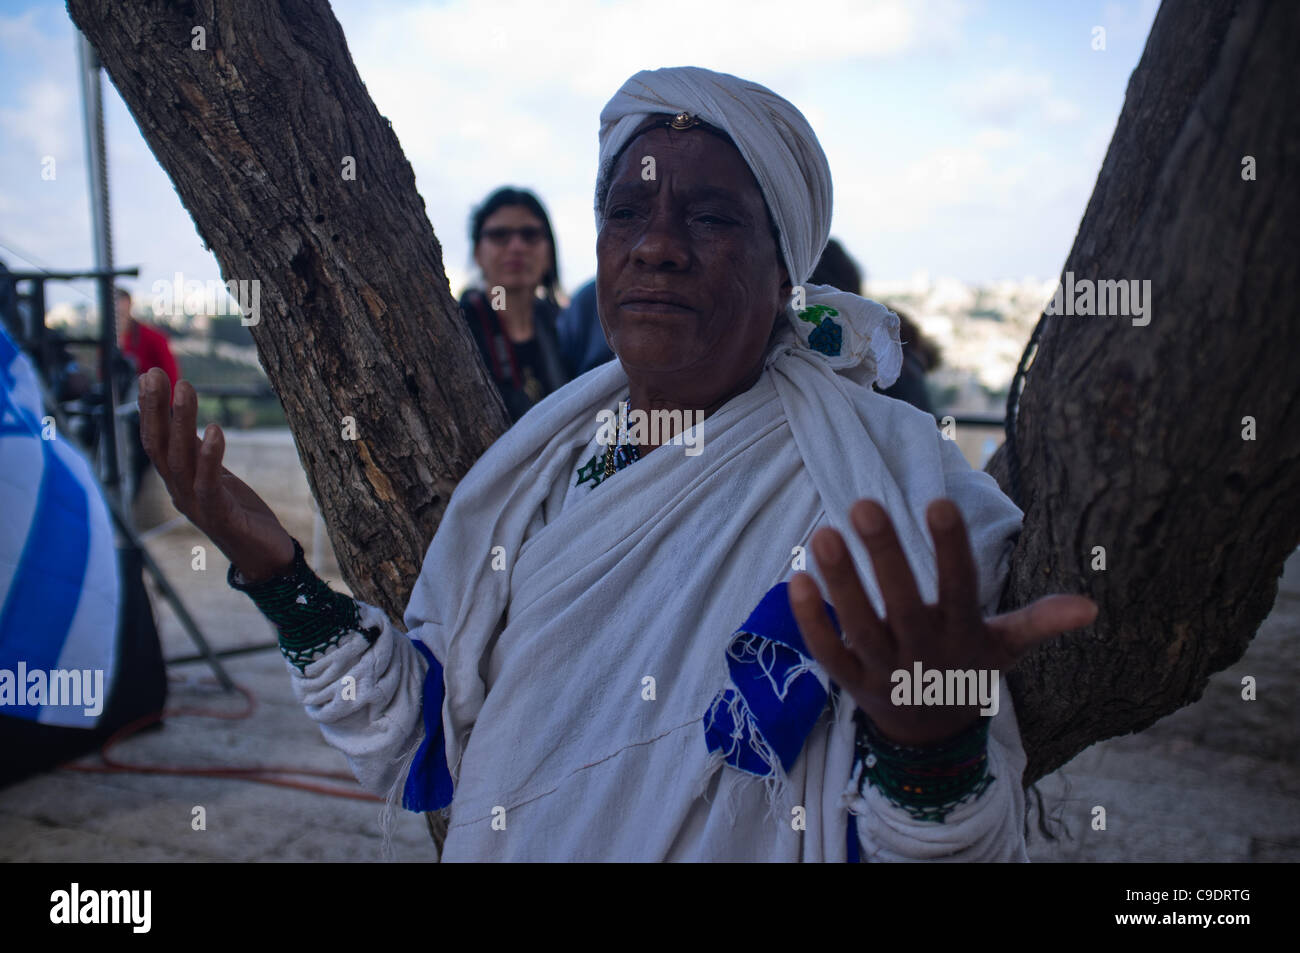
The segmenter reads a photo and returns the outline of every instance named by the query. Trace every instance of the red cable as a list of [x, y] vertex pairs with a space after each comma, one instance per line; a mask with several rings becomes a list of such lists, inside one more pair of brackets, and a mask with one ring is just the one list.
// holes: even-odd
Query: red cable
[[86, 773], [132, 773], [241, 779], [281, 787], [319, 793], [342, 798], [382, 803], [382, 798], [362, 791], [350, 790], [273, 777], [273, 775], [297, 775], [351, 781], [355, 780], [351, 774], [304, 768], [265, 766], [261, 767], [236, 767], [176, 766], [124, 763], [109, 757], [108, 750], [164, 718], [188, 715], [239, 721], [250, 716], [256, 707], [255, 698], [249, 690], [237, 685], [236, 690], [249, 702], [244, 710], [232, 713], [184, 707], [165, 710], [141, 717], [117, 730], [105, 742], [99, 752], [104, 765], [88, 765], [68, 764], [61, 766], [62, 770]]

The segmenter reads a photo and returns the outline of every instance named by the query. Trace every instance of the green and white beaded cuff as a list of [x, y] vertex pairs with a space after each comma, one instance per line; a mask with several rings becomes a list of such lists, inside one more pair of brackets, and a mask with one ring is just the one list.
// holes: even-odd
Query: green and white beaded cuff
[[969, 728], [952, 738], [932, 746], [914, 747], [897, 745], [884, 738], [868, 717], [859, 708], [853, 716], [857, 727], [855, 767], [860, 766], [858, 794], [868, 782], [891, 803], [917, 820], [940, 823], [960, 804], [979, 797], [996, 778], [988, 773], [987, 743], [990, 719], [981, 717]]
[[368, 642], [374, 643], [378, 630], [361, 631], [359, 608], [353, 599], [332, 590], [306, 565], [304, 550], [295, 538], [293, 565], [287, 573], [256, 583], [246, 583], [232, 563], [226, 580], [231, 587], [247, 594], [259, 609], [277, 628], [281, 653], [301, 672], [318, 655], [337, 643], [348, 631], [360, 631]]

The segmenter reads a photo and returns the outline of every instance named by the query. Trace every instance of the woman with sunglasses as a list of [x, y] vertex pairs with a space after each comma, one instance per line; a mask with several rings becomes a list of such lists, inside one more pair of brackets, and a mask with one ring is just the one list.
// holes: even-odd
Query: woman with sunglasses
[[471, 215], [470, 228], [474, 259], [483, 276], [483, 287], [469, 289], [460, 300], [460, 308], [477, 342], [484, 361], [501, 394], [513, 422], [519, 420], [530, 407], [573, 378], [561, 356], [556, 334], [558, 267], [554, 236], [546, 211], [536, 196], [527, 190], [505, 187], [493, 192]]

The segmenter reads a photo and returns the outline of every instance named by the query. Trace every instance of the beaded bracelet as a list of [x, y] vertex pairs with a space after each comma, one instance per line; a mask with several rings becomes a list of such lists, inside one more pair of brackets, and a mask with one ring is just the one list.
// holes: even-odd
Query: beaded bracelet
[[[259, 609], [278, 629], [281, 653], [302, 672], [314, 656], [334, 645], [349, 631], [360, 631], [360, 613], [354, 600], [333, 590], [308, 567], [301, 544], [294, 538], [294, 558], [292, 566], [286, 573], [260, 582], [244, 583], [234, 564], [229, 567], [227, 581], [231, 587], [248, 595]], [[371, 644], [378, 635], [378, 630], [361, 632]]]
[[862, 770], [858, 783], [858, 794], [862, 794], [864, 784], [869, 782], [893, 804], [918, 820], [940, 823], [960, 804], [983, 793], [996, 778], [988, 773], [987, 746], [989, 718], [981, 717], [970, 727], [952, 738], [935, 745], [919, 747], [897, 745], [885, 738], [860, 708], [854, 716], [857, 727], [855, 746], [855, 765], [860, 761]]

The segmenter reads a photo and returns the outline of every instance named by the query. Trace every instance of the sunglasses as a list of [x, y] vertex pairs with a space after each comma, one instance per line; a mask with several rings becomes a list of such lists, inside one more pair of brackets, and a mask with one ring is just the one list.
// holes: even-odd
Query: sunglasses
[[526, 245], [535, 245], [546, 237], [545, 229], [535, 226], [525, 226], [516, 228], [506, 227], [494, 227], [483, 230], [481, 237], [494, 245], [501, 246], [508, 245], [512, 237], [518, 235]]

